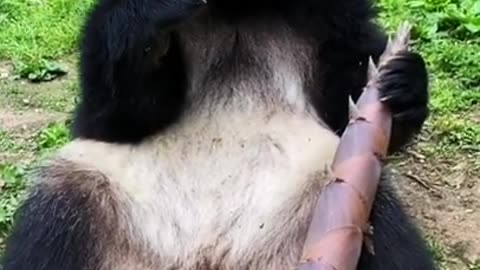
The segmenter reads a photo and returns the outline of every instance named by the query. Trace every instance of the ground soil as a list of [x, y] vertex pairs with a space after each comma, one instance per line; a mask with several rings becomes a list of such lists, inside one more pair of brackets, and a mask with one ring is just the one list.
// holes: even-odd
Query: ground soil
[[[420, 140], [406, 154], [393, 158], [390, 167], [393, 171], [399, 192], [411, 215], [418, 220], [420, 226], [424, 233], [437, 242], [445, 256], [442, 260], [451, 269], [470, 270], [473, 262], [480, 260], [480, 172], [474, 169], [472, 157], [457, 156], [454, 152], [450, 158], [426, 158], [417, 151], [423, 147], [429, 147], [427, 140]], [[75, 66], [71, 61], [66, 60], [69, 73], [63, 78], [50, 82], [38, 84], [33, 84], [20, 80], [13, 80], [10, 66], [6, 63], [0, 63], [0, 128], [5, 129], [17, 136], [26, 140], [40, 128], [53, 121], [61, 121], [67, 117], [73, 104], [72, 100], [74, 93], [67, 89], [77, 80]], [[10, 160], [31, 159], [31, 153], [26, 152], [18, 154], [0, 153], [0, 161]], [[480, 107], [471, 114], [471, 119], [477, 119], [480, 123]], [[51, 106], [50, 101], [60, 101], [61, 107]], [[15, 88], [15, 93], [22, 93], [12, 97], [8, 92]]]
[[392, 166], [397, 179], [397, 185], [400, 195], [412, 216], [418, 220], [423, 231], [440, 244], [443, 251], [443, 258], [450, 269], [469, 269], [473, 263], [480, 261], [480, 173], [471, 169], [473, 166], [471, 160], [459, 157], [448, 159], [429, 161], [423, 160], [414, 154], [404, 157], [399, 163]]

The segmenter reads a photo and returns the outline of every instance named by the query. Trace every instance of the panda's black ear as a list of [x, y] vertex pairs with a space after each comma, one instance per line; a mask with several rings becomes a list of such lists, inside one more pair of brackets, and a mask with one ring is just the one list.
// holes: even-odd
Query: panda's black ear
[[105, 237], [109, 237], [111, 224], [107, 225], [104, 221], [112, 219], [106, 217], [104, 211], [100, 211], [98, 201], [101, 197], [97, 197], [99, 191], [89, 192], [74, 182], [62, 183], [57, 186], [43, 184], [35, 188], [17, 211], [13, 230], [7, 242], [6, 251], [1, 264], [4, 270], [77, 270], [100, 269], [105, 259], [106, 245]]

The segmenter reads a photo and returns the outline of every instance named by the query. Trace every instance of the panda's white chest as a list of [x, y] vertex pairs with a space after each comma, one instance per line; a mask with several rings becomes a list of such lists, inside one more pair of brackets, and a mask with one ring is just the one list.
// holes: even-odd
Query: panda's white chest
[[312, 199], [326, 178], [325, 172], [331, 162], [338, 140], [336, 136], [322, 127], [311, 118], [278, 113], [264, 118], [233, 117], [194, 121], [188, 127], [177, 127], [169, 135], [153, 139], [142, 145], [134, 147], [124, 147], [102, 144], [95, 147], [84, 145], [93, 142], [74, 142], [80, 145], [73, 149], [95, 149], [69, 159], [90, 163], [106, 175], [119, 191], [119, 198], [127, 208], [124, 215], [128, 216], [130, 233], [149, 250], [162, 256], [164, 262], [169, 260], [173, 262], [207, 251], [212, 260], [216, 257], [251, 257], [256, 251], [252, 247], [252, 242], [260, 249], [275, 248], [302, 227], [301, 220], [308, 218]]

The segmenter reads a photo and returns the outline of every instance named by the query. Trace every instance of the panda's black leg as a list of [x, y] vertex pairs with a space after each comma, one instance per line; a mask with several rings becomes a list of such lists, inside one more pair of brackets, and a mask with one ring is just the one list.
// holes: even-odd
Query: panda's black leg
[[118, 210], [114, 205], [109, 185], [105, 182], [102, 176], [89, 171], [82, 172], [78, 171], [69, 175], [62, 174], [60, 170], [50, 172], [42, 171], [52, 183], [36, 185], [16, 212], [14, 227], [8, 239], [4, 256], [0, 262], [0, 270], [102, 270], [107, 259], [106, 251], [111, 250], [110, 245], [115, 245], [115, 240], [120, 234], [117, 230], [116, 214]]
[[374, 229], [373, 239], [375, 255], [370, 254], [364, 249], [358, 266], [358, 270], [435, 270], [433, 258], [426, 244], [425, 240], [417, 228], [407, 215], [395, 193], [389, 185], [387, 177], [384, 175], [380, 184], [372, 212], [371, 219], [371, 223]]
[[184, 101], [185, 91], [185, 79], [184, 68], [176, 34], [172, 29], [174, 25], [191, 16], [202, 4], [202, 0], [101, 0], [86, 20], [81, 47], [81, 101], [77, 109], [73, 127], [73, 136], [112, 142], [137, 142], [149, 135], [166, 127], [179, 116]]
[[389, 108], [393, 115], [393, 125], [389, 151], [392, 153], [399, 150], [412, 139], [413, 136], [419, 133], [429, 113], [428, 106], [428, 76], [423, 58], [419, 54], [412, 52], [402, 52], [380, 69], [380, 90], [383, 101]]

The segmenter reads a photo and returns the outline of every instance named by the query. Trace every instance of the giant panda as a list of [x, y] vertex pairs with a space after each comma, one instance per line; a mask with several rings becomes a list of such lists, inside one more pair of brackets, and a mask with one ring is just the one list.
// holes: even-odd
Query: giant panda
[[[375, 6], [368, 0], [210, 0], [205, 3], [200, 0], [100, 0], [87, 17], [83, 30], [80, 61], [81, 81], [81, 100], [76, 109], [72, 127], [73, 140], [38, 166], [32, 176], [34, 183], [18, 212], [2, 263], [4, 270], [153, 270], [294, 269], [299, 261], [314, 203], [322, 187], [329, 178], [329, 167], [341, 135], [348, 122], [350, 96], [358, 98], [366, 81], [368, 56], [378, 59], [386, 44], [385, 34], [375, 22]], [[384, 172], [371, 216], [375, 253], [362, 252], [358, 270], [434, 270], [435, 266], [422, 234], [408, 217], [390, 182], [391, 178]], [[428, 82], [425, 64], [421, 56], [413, 52], [403, 52], [383, 68], [381, 92], [382, 99], [394, 115], [390, 154], [399, 151], [420, 130], [428, 115]]]

